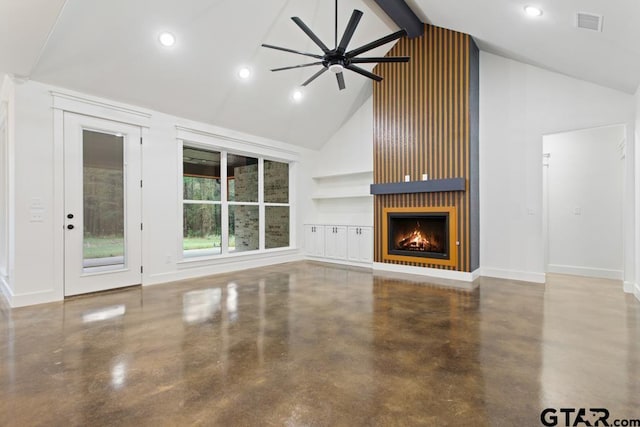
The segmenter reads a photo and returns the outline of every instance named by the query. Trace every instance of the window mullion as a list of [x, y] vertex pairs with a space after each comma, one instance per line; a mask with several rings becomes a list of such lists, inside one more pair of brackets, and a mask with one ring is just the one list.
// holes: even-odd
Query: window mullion
[[258, 193], [259, 215], [259, 250], [265, 250], [265, 216], [264, 193], [264, 158], [260, 157], [258, 160]]
[[229, 239], [229, 216], [228, 193], [228, 187], [227, 182], [228, 178], [227, 173], [227, 152], [222, 150], [221, 155], [220, 175], [221, 177], [221, 201], [222, 205], [221, 210], [221, 223], [222, 227], [221, 240], [221, 250], [222, 254], [227, 254], [229, 251], [228, 247]]

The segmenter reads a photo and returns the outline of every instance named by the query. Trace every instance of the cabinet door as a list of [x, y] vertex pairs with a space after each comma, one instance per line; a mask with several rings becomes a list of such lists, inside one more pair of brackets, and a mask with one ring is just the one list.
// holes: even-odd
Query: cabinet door
[[372, 229], [369, 227], [348, 227], [348, 260], [356, 262], [372, 262], [372, 254], [373, 250], [372, 245]]
[[360, 227], [360, 233], [358, 234], [359, 240], [359, 255], [360, 261], [367, 262], [373, 262], [373, 231], [371, 227]]
[[314, 229], [314, 255], [320, 257], [325, 256], [325, 230], [324, 232], [325, 227], [323, 226], [316, 225]]
[[314, 232], [314, 226], [310, 225], [305, 225], [305, 253], [308, 255], [316, 255], [316, 238]]
[[343, 259], [347, 259], [347, 227], [343, 226], [325, 226], [325, 256], [330, 258]]
[[335, 235], [335, 226], [326, 226], [324, 234], [325, 252], [325, 256], [331, 258], [335, 258], [336, 249], [334, 248], [336, 247], [335, 242], [336, 242]]
[[348, 227], [347, 233], [348, 235], [347, 247], [348, 253], [348, 260], [356, 262], [360, 260], [361, 255], [359, 233], [358, 234], [359, 227]]
[[335, 229], [336, 230], [335, 237], [335, 257], [341, 259], [347, 259], [347, 227], [343, 226], [336, 226]]
[[316, 225], [305, 225], [305, 251], [307, 255], [316, 256], [324, 256], [324, 227]]

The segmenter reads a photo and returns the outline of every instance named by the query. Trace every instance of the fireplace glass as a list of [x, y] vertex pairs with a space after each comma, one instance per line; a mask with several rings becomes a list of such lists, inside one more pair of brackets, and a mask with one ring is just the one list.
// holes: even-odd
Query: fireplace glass
[[389, 213], [387, 218], [388, 232], [388, 254], [428, 258], [449, 259], [449, 213]]

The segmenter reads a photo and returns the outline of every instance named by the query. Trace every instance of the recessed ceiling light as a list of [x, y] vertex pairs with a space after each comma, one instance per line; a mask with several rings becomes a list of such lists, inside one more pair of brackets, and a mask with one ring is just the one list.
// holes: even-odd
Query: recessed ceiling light
[[246, 67], [243, 67], [238, 70], [238, 75], [241, 79], [246, 80], [250, 78], [251, 76], [251, 71], [250, 69]]
[[158, 39], [161, 44], [166, 47], [170, 47], [174, 45], [176, 40], [174, 35], [168, 32], [163, 32], [159, 35]]
[[291, 94], [293, 101], [297, 102], [301, 102], [304, 96], [304, 95], [301, 89], [297, 89]]
[[538, 17], [542, 15], [543, 13], [542, 9], [539, 8], [534, 6], [526, 6], [524, 9], [527, 15], [534, 17]]

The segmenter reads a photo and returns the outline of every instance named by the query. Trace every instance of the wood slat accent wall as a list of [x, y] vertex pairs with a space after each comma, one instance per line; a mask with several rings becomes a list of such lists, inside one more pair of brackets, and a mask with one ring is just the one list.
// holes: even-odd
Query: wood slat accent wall
[[[471, 150], [472, 121], [479, 120], [471, 105], [472, 93], [476, 94], [473, 60], [477, 57], [477, 47], [469, 35], [425, 24], [425, 35], [414, 39], [402, 38], [389, 52], [389, 56], [408, 55], [412, 60], [407, 64], [379, 64], [374, 71], [385, 79], [374, 85], [374, 183], [402, 182], [405, 175], [411, 175], [411, 180], [420, 180], [423, 173], [427, 173], [430, 179], [465, 178], [467, 190], [463, 192], [449, 192], [374, 196], [374, 224], [375, 230], [374, 261], [472, 272], [472, 241], [477, 242], [477, 235], [472, 239], [470, 228], [471, 223], [472, 185], [479, 177], [471, 175], [471, 162], [477, 162], [477, 150]], [[388, 207], [432, 207], [455, 206], [458, 212], [458, 261], [456, 266], [439, 266], [434, 264], [383, 260], [382, 234], [383, 208]]]

